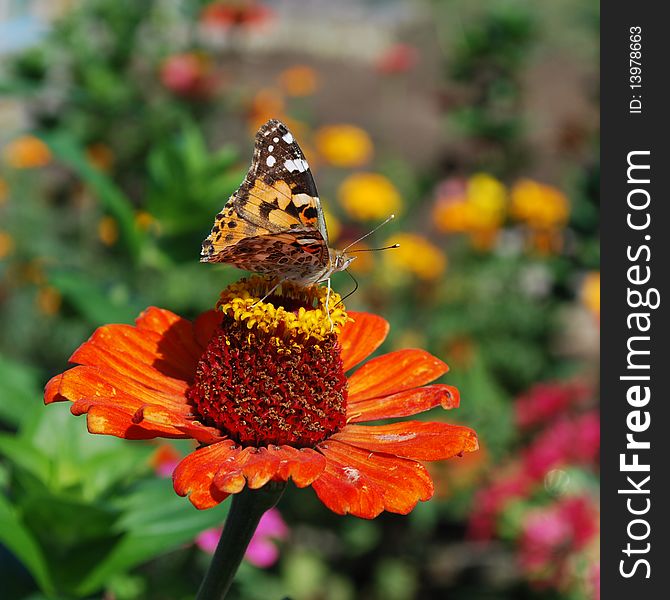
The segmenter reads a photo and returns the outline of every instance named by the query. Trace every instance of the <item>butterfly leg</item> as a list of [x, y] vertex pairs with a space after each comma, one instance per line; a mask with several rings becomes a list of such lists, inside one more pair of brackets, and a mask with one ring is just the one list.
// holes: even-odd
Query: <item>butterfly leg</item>
[[285, 280], [279, 280], [277, 284], [275, 284], [265, 296], [252, 305], [255, 307], [258, 304], [263, 302], [270, 296], [281, 286], [284, 281]]
[[334, 326], [330, 312], [330, 308], [329, 304], [331, 288], [331, 281], [330, 276], [327, 280], [327, 290], [326, 305], [326, 309], [330, 326], [330, 330], [332, 333]]

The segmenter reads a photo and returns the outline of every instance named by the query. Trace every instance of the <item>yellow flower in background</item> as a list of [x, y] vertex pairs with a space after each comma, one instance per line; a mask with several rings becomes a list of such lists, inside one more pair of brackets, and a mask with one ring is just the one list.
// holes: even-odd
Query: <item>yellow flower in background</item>
[[318, 77], [316, 71], [310, 67], [305, 65], [296, 65], [281, 72], [279, 76], [279, 84], [285, 91], [287, 95], [297, 97], [302, 97], [314, 94], [318, 87]]
[[540, 229], [551, 229], [563, 227], [567, 223], [570, 212], [569, 202], [566, 196], [557, 188], [528, 179], [522, 179], [513, 186], [511, 193], [511, 206], [510, 211], [513, 217], [528, 224], [531, 228]]
[[320, 127], [316, 132], [315, 139], [317, 149], [324, 159], [331, 164], [338, 167], [360, 167], [370, 161], [373, 153], [373, 144], [367, 132], [357, 126], [346, 124], [338, 124]]
[[0, 179], [0, 206], [4, 204], [7, 200], [9, 193], [9, 188], [6, 182], [6, 181], [1, 178]]
[[590, 272], [584, 279], [581, 289], [581, 299], [583, 304], [599, 319], [600, 317], [600, 272]]
[[42, 167], [48, 164], [51, 160], [51, 153], [48, 147], [44, 142], [32, 135], [26, 135], [18, 138], [7, 144], [4, 150], [4, 154], [5, 160], [9, 166], [18, 169], [25, 169]]
[[0, 231], [0, 260], [4, 259], [12, 253], [14, 249], [15, 245], [13, 237], [8, 233], [4, 231]]
[[98, 223], [98, 237], [103, 244], [107, 246], [113, 246], [118, 241], [119, 233], [118, 225], [115, 219], [109, 216], [103, 216]]
[[422, 236], [410, 233], [395, 234], [385, 242], [385, 245], [400, 244], [399, 248], [390, 250], [384, 253], [384, 259], [390, 272], [402, 272], [410, 274], [424, 281], [433, 281], [439, 279], [445, 271], [447, 266], [447, 257], [439, 248]]
[[341, 206], [352, 219], [362, 221], [378, 220], [400, 212], [402, 204], [399, 192], [389, 179], [380, 174], [368, 172], [352, 174], [342, 182], [339, 188], [338, 195]]
[[340, 221], [328, 210], [324, 208], [323, 210], [324, 216], [326, 222], [329, 240], [331, 243], [337, 240], [341, 234], [342, 226]]
[[507, 201], [507, 194], [505, 186], [500, 181], [488, 174], [478, 173], [469, 178], [467, 186], [467, 200], [472, 208], [469, 215], [471, 229], [478, 231], [494, 229], [498, 229], [504, 221]]

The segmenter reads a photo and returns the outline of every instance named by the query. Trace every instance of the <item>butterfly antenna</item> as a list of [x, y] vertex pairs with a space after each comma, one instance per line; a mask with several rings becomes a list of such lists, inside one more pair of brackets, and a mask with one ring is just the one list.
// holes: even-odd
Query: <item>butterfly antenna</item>
[[389, 222], [395, 218], [395, 214], [391, 214], [388, 218], [378, 225], [372, 230], [350, 244], [341, 251], [346, 252], [350, 248], [361, 241], [374, 233], [379, 229]]
[[345, 271], [351, 278], [354, 282], [355, 286], [353, 290], [350, 292], [344, 297], [336, 304], [336, 307], [343, 303], [346, 299], [354, 294], [357, 290], [359, 286], [359, 284], [355, 277], [352, 275], [348, 269], [345, 269]]
[[349, 254], [363, 252], [380, 251], [388, 249], [392, 249], [400, 247], [400, 246], [401, 245], [398, 243], [384, 247], [378, 248], [368, 248], [350, 251]]

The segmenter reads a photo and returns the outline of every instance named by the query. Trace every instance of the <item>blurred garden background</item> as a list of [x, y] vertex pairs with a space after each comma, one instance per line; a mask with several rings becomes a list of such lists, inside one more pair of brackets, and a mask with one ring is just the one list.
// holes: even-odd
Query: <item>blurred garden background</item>
[[[228, 505], [200, 513], [174, 493], [169, 476], [176, 461], [192, 449], [188, 443], [142, 443], [88, 435], [84, 418], [72, 419], [66, 405], [42, 406], [42, 389], [48, 378], [66, 368], [69, 355], [102, 323], [130, 323], [145, 307], [155, 304], [191, 318], [214, 305], [222, 288], [242, 275], [234, 268], [198, 263], [200, 246], [221, 206], [240, 183], [250, 163], [254, 132], [269, 118], [283, 119], [305, 150], [325, 206], [332, 246], [342, 248], [394, 212], [399, 217], [364, 242], [370, 247], [400, 242], [400, 249], [360, 254], [350, 269], [360, 285], [346, 306], [383, 315], [393, 326], [383, 350], [423, 346], [452, 366], [445, 380], [461, 389], [461, 407], [448, 413], [436, 410], [426, 418], [466, 424], [479, 432], [481, 451], [428, 467], [436, 482], [436, 496], [406, 516], [386, 514], [372, 521], [337, 516], [323, 507], [311, 490], [290, 489], [265, 522], [239, 574], [232, 596], [237, 599], [350, 600], [469, 599], [590, 599], [599, 597], [599, 474], [598, 2], [594, 1], [529, 2], [509, 0], [144, 0], [0, 0], [0, 597], [7, 600], [31, 598], [189, 599], [200, 584]], [[343, 296], [354, 287], [347, 274], [337, 274], [332, 284]]]

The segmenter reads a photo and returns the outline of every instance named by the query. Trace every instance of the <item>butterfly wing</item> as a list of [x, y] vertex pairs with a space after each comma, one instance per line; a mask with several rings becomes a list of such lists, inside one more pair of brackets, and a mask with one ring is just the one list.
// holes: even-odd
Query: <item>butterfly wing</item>
[[221, 253], [222, 262], [234, 265], [239, 268], [258, 273], [281, 277], [283, 279], [306, 283], [315, 283], [324, 270], [323, 265], [328, 263], [328, 249], [319, 233], [312, 230], [296, 230], [291, 232], [262, 235], [244, 238], [237, 243], [224, 249]]
[[[301, 248], [307, 255], [303, 259], [321, 271], [328, 266], [328, 240], [324, 217], [316, 187], [307, 162], [299, 146], [285, 125], [276, 120], [271, 120], [261, 127], [256, 136], [252, 164], [240, 188], [229, 199], [224, 208], [217, 216], [212, 231], [203, 243], [201, 261], [206, 262], [224, 262], [256, 272], [266, 272], [284, 276], [287, 270], [286, 260], [277, 253], [277, 234], [282, 234], [281, 240], [291, 249], [288, 260], [299, 260]], [[262, 250], [266, 243], [273, 244], [273, 251], [265, 254]], [[309, 244], [294, 244], [298, 239], [310, 240]], [[252, 255], [255, 250], [259, 258], [256, 265]], [[319, 250], [311, 253], [306, 250], [317, 246]]]

